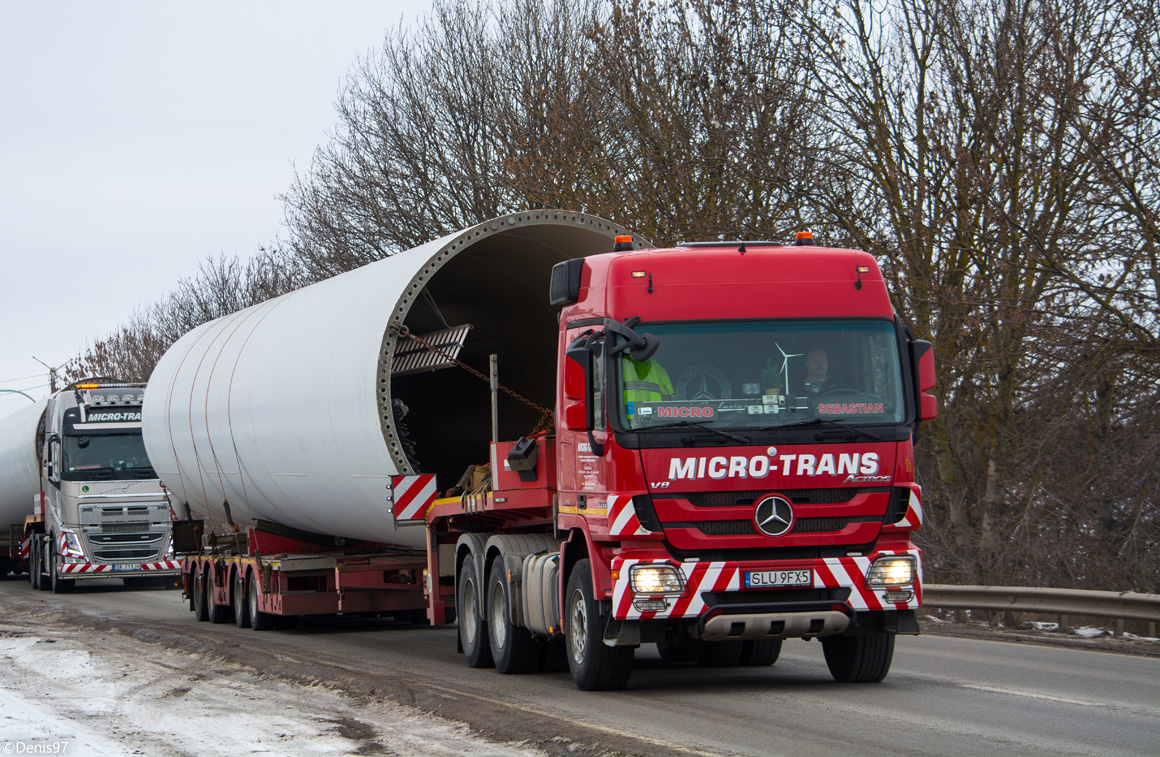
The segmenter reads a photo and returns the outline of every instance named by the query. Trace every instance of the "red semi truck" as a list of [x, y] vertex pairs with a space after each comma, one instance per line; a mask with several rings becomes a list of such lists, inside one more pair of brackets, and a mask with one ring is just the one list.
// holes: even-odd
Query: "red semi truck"
[[[565, 660], [581, 690], [622, 689], [629, 680], [635, 648], [653, 642], [664, 657], [717, 665], [771, 665], [786, 638], [820, 639], [832, 677], [845, 682], [879, 682], [890, 669], [896, 635], [918, 633], [915, 611], [921, 604], [921, 554], [910, 536], [922, 523], [921, 491], [915, 480], [913, 445], [918, 425], [936, 415], [932, 345], [915, 337], [894, 311], [876, 260], [862, 251], [818, 247], [803, 233], [793, 246], [754, 241], [683, 244], [670, 249], [639, 249], [630, 237], [617, 235], [609, 253], [560, 245], [553, 256], [493, 260], [496, 270], [528, 272], [550, 305], [521, 307], [522, 290], [510, 289], [500, 314], [527, 309], [526, 319], [495, 318], [509, 340], [489, 339], [485, 316], [496, 299], [483, 268], [419, 267], [391, 322], [377, 366], [380, 396], [408, 398], [411, 431], [404, 433], [397, 404], [379, 416], [393, 465], [388, 484], [392, 533], [320, 537], [278, 501], [250, 505], [244, 538], [227, 504], [230, 529], [185, 559], [186, 590], [201, 618], [235, 609], [235, 618], [262, 629], [285, 617], [323, 612], [422, 613], [435, 624], [457, 619], [460, 647], [470, 665], [509, 673], [537, 671]], [[527, 434], [533, 415], [505, 414], [455, 365], [480, 367], [489, 351], [505, 364], [527, 405], [555, 403], [535, 434]], [[452, 314], [483, 332], [474, 352], [448, 322]], [[411, 308], [425, 286], [439, 304], [438, 318]], [[453, 479], [469, 463], [453, 496], [440, 495], [436, 482]], [[464, 259], [487, 260], [484, 249], [461, 248]], [[150, 415], [146, 405], [146, 441], [155, 460]], [[445, 370], [413, 373], [414, 360]], [[444, 239], [421, 256], [455, 248]], [[222, 499], [239, 488], [222, 479]], [[455, 292], [469, 304], [454, 314]], [[313, 522], [332, 523], [321, 506]]]

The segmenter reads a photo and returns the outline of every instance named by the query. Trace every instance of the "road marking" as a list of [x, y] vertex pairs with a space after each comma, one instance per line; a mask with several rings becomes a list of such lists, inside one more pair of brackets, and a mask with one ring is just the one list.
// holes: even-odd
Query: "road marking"
[[1075, 699], [1044, 694], [1028, 691], [973, 684], [959, 684], [960, 687], [971, 689], [1014, 696], [1029, 698], [1047, 701], [1091, 707], [1100, 707], [1109, 706], [1109, 703]]

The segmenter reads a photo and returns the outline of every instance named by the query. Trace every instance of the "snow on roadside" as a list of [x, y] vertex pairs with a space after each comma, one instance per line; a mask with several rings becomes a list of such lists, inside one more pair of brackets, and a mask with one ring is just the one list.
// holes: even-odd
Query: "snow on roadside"
[[268, 679], [241, 666], [160, 648], [117, 634], [93, 634], [85, 639], [66, 632], [50, 638], [14, 630], [0, 630], [0, 750], [5, 754], [121, 755], [140, 754], [168, 757], [256, 754], [305, 756], [361, 754], [529, 756], [542, 753], [512, 745], [498, 745], [475, 738], [465, 729], [390, 703], [359, 703], [323, 687], [311, 687]]

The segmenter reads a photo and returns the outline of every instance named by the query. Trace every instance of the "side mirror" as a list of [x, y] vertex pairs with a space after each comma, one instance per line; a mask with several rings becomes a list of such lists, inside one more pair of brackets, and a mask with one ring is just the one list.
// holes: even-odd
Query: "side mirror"
[[565, 354], [564, 379], [563, 384], [564, 396], [569, 399], [584, 399], [586, 395], [586, 387], [592, 361], [592, 350], [588, 347], [570, 347]]
[[580, 401], [565, 406], [564, 411], [564, 425], [567, 430], [581, 432], [589, 430], [588, 419], [588, 407], [586, 402]]
[[933, 350], [933, 346], [929, 341], [921, 340], [916, 340], [909, 343], [909, 347], [916, 395], [917, 419], [920, 422], [932, 420], [937, 417], [937, 398], [925, 392], [935, 386], [937, 381]]

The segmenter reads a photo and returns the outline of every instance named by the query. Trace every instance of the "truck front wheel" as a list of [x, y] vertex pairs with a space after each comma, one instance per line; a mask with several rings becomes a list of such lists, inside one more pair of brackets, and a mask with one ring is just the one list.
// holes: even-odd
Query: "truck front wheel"
[[576, 564], [568, 580], [565, 609], [568, 661], [573, 679], [578, 688], [587, 691], [624, 689], [632, 671], [634, 648], [629, 646], [608, 646], [604, 644], [598, 603], [593, 594], [590, 560], [584, 559]]
[[491, 654], [497, 671], [503, 674], [534, 672], [540, 667], [543, 643], [533, 637], [527, 629], [511, 623], [510, 602], [510, 586], [506, 580], [503, 559], [498, 556], [491, 563], [487, 602], [488, 636]]
[[60, 562], [57, 557], [55, 544], [56, 540], [54, 537], [52, 546], [50, 548], [48, 558], [50, 563], [51, 589], [54, 594], [61, 594], [73, 591], [75, 584], [75, 580], [65, 579], [60, 576]]
[[493, 663], [487, 629], [482, 606], [483, 592], [476, 575], [474, 557], [469, 555], [464, 561], [460, 569], [456, 595], [459, 639], [469, 667], [478, 668], [492, 667]]
[[895, 640], [894, 634], [872, 634], [860, 636], [834, 636], [826, 637], [821, 640], [827, 665], [833, 678], [838, 682], [851, 683], [874, 683], [882, 681], [889, 671], [893, 655]]
[[38, 534], [34, 534], [30, 542], [29, 563], [30, 584], [33, 590], [39, 591], [43, 589], [42, 576], [41, 538]]

